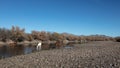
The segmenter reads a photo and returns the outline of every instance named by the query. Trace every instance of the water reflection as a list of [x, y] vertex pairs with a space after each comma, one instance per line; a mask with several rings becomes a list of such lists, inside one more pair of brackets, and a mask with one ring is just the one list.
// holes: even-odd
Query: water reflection
[[0, 58], [5, 58], [18, 55], [27, 54], [31, 53], [32, 52], [36, 51], [36, 48], [32, 46], [28, 46], [18, 45], [20, 46], [12, 47], [8, 47], [6, 46], [0, 47]]
[[28, 46], [24, 47], [24, 52], [23, 50], [24, 54], [28, 54], [36, 51], [36, 48], [32, 46]]

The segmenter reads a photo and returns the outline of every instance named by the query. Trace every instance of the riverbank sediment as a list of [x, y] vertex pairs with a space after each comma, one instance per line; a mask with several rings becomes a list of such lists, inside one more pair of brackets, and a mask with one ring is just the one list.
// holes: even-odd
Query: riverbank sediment
[[[11, 41], [13, 42], [0, 42], [0, 47], [3, 46], [18, 45], [26, 45], [24, 46], [31, 45], [36, 45], [41, 41], [29, 41], [17, 42], [18, 43]], [[41, 43], [43, 43], [43, 44], [47, 43], [48, 44], [57, 42], [55, 41], [45, 41]]]

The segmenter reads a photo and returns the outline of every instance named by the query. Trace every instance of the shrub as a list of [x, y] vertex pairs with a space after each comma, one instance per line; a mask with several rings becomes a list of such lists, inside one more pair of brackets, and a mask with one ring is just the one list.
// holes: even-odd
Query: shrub
[[116, 42], [120, 42], [120, 37], [116, 37], [115, 40]]

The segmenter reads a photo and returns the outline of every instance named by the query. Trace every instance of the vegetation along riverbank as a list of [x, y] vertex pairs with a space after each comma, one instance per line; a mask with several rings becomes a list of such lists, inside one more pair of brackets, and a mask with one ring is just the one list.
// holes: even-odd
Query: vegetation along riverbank
[[89, 41], [120, 41], [120, 37], [113, 37], [102, 35], [92, 35], [88, 36], [80, 35], [75, 35], [67, 33], [62, 33], [52, 32], [40, 31], [36, 31], [34, 30], [30, 32], [32, 33], [27, 33], [26, 34], [25, 29], [22, 29], [17, 26], [12, 26], [12, 27], [11, 29], [1, 28], [0, 29], [0, 45], [15, 44], [35, 44], [39, 42], [40, 41], [42, 41], [44, 43], [52, 43], [59, 42], [60, 44], [70, 42], [79, 43], [83, 43]]

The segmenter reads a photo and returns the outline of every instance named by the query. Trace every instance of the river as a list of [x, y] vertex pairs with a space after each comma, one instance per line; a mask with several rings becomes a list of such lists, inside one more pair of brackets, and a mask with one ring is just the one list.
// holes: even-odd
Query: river
[[[6, 58], [19, 55], [23, 55], [35, 52], [38, 52], [38, 50], [37, 51], [36, 46], [30, 45], [25, 46], [27, 45], [18, 45], [14, 47], [9, 47], [6, 45], [7, 46], [0, 47], [0, 59], [5, 58]], [[47, 50], [54, 49], [56, 48], [54, 44], [47, 44], [49, 45], [45, 44], [47, 45], [42, 45], [42, 49], [40, 50], [39, 51], [43, 50]], [[63, 48], [71, 48], [73, 47], [69, 45], [71, 44], [67, 45]]]

